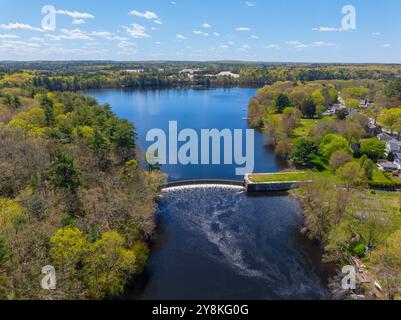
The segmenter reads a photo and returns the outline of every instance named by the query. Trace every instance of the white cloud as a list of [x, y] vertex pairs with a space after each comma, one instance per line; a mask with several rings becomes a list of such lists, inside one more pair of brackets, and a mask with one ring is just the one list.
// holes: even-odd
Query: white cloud
[[9, 23], [7, 24], [0, 24], [0, 29], [11, 30], [27, 30], [34, 31], [43, 32], [45, 31], [39, 28], [33, 27], [31, 25], [23, 23]]
[[245, 4], [246, 6], [251, 7], [255, 7], [256, 6], [256, 2], [246, 1]]
[[381, 33], [379, 32], [374, 32], [373, 31], [372, 36], [377, 37], [381, 35]]
[[84, 19], [74, 19], [72, 23], [73, 24], [77, 25], [84, 24], [86, 23]]
[[248, 45], [244, 45], [242, 46], [237, 50], [240, 51], [247, 51], [251, 49], [252, 48]]
[[161, 20], [157, 19], [158, 20], [154, 20], [154, 23], [161, 25], [163, 24]]
[[202, 24], [202, 27], [207, 29], [212, 27], [211, 26], [211, 25], [207, 23], [203, 23], [205, 24]]
[[340, 44], [322, 41], [317, 41], [310, 43], [306, 44], [299, 41], [286, 41], [286, 44], [289, 45], [293, 46], [293, 49], [300, 51], [307, 48], [320, 47], [338, 47], [342, 46]]
[[382, 47], [385, 48], [390, 48], [391, 46], [391, 44], [383, 44]]
[[79, 29], [71, 29], [73, 30], [67, 29], [61, 29], [62, 35], [60, 35], [46, 34], [45, 37], [49, 38], [49, 39], [54, 41], [67, 40], [93, 40], [93, 39]]
[[323, 27], [321, 26], [319, 27], [311, 29], [314, 31], [323, 32], [345, 32], [348, 31], [342, 28], [327, 27]]
[[216, 32], [214, 32], [213, 35], [217, 37], [221, 36], [220, 35], [220, 33]]
[[203, 33], [203, 32], [198, 30], [194, 30], [193, 33], [198, 35], [202, 35]]
[[21, 38], [17, 35], [7, 34], [0, 34], [0, 39], [14, 39]]
[[238, 27], [237, 26], [236, 31], [244, 32], [248, 32], [252, 30], [251, 29], [247, 27]]
[[142, 12], [140, 12], [136, 10], [133, 10], [129, 12], [129, 15], [140, 17], [151, 20], [158, 19], [158, 15], [156, 13], [148, 11]]
[[108, 32], [104, 31], [94, 31], [93, 30], [92, 35], [104, 38], [107, 38], [113, 36], [113, 33]]
[[178, 34], [176, 35], [177, 39], [182, 40], [188, 39], [186, 37], [181, 34]]
[[259, 39], [259, 36], [253, 35], [250, 37], [253, 39]]
[[132, 24], [131, 27], [122, 26], [126, 31], [129, 34], [134, 38], [148, 38], [152, 37], [150, 35], [146, 33], [146, 27], [143, 26], [138, 24]]
[[62, 15], [66, 15], [71, 17], [74, 19], [87, 19], [91, 18], [91, 19], [95, 18], [95, 16], [89, 13], [83, 12], [74, 11], [62, 10], [57, 10], [56, 13]]
[[269, 44], [264, 47], [267, 49], [276, 49], [276, 50], [280, 49], [280, 46], [276, 44]]

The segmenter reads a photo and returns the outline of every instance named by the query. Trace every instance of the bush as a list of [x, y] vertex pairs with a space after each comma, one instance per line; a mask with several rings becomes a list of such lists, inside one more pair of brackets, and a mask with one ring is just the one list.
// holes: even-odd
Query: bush
[[361, 243], [359, 243], [355, 245], [351, 248], [351, 253], [359, 258], [364, 258], [366, 253], [366, 248], [365, 244]]
[[361, 141], [361, 144], [359, 152], [361, 155], [365, 155], [367, 156], [374, 161], [376, 161], [383, 158], [385, 154], [386, 144], [375, 138], [365, 140]]
[[341, 150], [333, 153], [330, 158], [329, 163], [332, 168], [336, 170], [346, 164], [352, 161], [352, 157], [348, 152], [342, 151]]

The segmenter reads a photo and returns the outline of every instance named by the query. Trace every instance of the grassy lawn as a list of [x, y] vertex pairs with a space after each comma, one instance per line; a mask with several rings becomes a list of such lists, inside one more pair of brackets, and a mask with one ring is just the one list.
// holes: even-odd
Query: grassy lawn
[[284, 173], [262, 174], [254, 174], [249, 176], [250, 181], [256, 183], [281, 182], [289, 182], [302, 181], [306, 181], [310, 179], [308, 174], [305, 172], [282, 172]]
[[302, 137], [306, 137], [309, 133], [309, 131], [321, 120], [311, 119], [302, 119], [301, 121], [300, 119], [300, 124], [294, 131], [293, 136], [296, 138]]

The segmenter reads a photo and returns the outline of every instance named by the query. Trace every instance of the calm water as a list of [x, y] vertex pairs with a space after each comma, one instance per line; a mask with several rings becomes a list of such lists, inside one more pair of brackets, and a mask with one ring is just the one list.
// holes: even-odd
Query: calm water
[[[319, 250], [298, 234], [302, 219], [300, 207], [285, 194], [271, 196], [259, 195], [248, 196], [241, 188], [216, 186], [195, 186], [183, 188], [173, 188], [164, 193], [159, 205], [160, 209], [157, 215], [159, 226], [148, 268], [142, 280], [126, 291], [125, 298], [134, 299], [327, 299], [327, 291], [323, 282], [325, 270], [320, 262]], [[168, 121], [178, 121], [179, 128], [208, 129], [246, 129], [246, 107], [250, 98], [257, 92], [253, 89], [211, 89], [204, 90], [131, 91], [109, 90], [89, 91], [85, 93], [97, 98], [100, 103], [109, 103], [118, 116], [132, 121], [137, 128], [139, 142], [144, 150], [148, 145], [145, 140], [147, 131], [154, 128], [168, 129]], [[170, 180], [205, 179], [240, 179], [235, 176], [234, 166], [217, 165], [213, 166], [178, 166], [164, 166], [162, 170], [170, 175]], [[280, 170], [280, 165], [276, 160], [273, 152], [264, 145], [265, 137], [257, 132], [255, 139], [255, 172], [275, 172]]]
[[[146, 135], [150, 129], [162, 129], [168, 133], [169, 121], [178, 121], [178, 130], [189, 128], [196, 130], [200, 136], [200, 129], [248, 129], [248, 124], [244, 119], [247, 115], [247, 106], [249, 101], [256, 93], [256, 89], [251, 89], [235, 88], [237, 89], [179, 90], [141, 91], [107, 90], [89, 91], [85, 93], [97, 98], [100, 103], [109, 103], [120, 118], [128, 119], [134, 123], [137, 129], [139, 144], [145, 151], [153, 142], [146, 142]], [[213, 165], [205, 166], [191, 165], [187, 166], [165, 165], [162, 170], [169, 175], [169, 181], [192, 179], [230, 179], [241, 180], [242, 178], [235, 175], [236, 165]], [[272, 151], [265, 147], [265, 136], [257, 131], [255, 137], [255, 172], [277, 172], [282, 165], [277, 161]]]

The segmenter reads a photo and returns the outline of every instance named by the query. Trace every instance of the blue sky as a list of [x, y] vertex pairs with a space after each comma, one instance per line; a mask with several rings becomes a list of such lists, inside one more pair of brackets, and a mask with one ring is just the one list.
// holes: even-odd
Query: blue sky
[[[132, 61], [137, 60], [234, 60], [300, 62], [360, 62], [401, 63], [401, 47], [400, 43], [401, 25], [401, 0], [361, 0], [357, 1], [323, 0], [248, 0], [115, 0], [111, 1], [75, 0], [40, 1], [36, 0], [0, 0], [0, 60], [72, 60], [95, 59]], [[345, 30], [342, 26], [342, 7], [351, 4], [356, 10], [356, 30]], [[42, 8], [46, 5], [53, 5], [56, 11], [56, 30], [44, 30]]]

